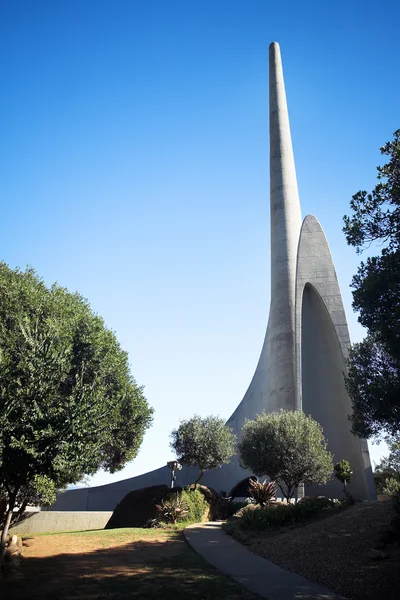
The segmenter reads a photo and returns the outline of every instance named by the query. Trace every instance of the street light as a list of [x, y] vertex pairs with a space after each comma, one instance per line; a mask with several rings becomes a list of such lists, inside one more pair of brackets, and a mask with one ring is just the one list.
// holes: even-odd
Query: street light
[[174, 483], [176, 479], [175, 472], [177, 469], [178, 471], [182, 469], [182, 465], [178, 462], [175, 460], [176, 461], [171, 461], [167, 462], [167, 468], [168, 466], [171, 470], [171, 481], [170, 485], [171, 489], [174, 488]]

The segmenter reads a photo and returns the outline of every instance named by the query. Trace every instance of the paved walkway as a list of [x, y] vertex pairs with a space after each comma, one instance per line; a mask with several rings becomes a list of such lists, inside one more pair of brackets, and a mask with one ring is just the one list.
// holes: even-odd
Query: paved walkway
[[230, 576], [241, 584], [262, 597], [271, 600], [345, 600], [344, 598], [318, 585], [313, 583], [301, 576], [286, 570], [250, 552], [230, 536], [224, 533], [219, 522], [209, 522], [188, 526], [184, 531], [185, 538], [194, 550], [210, 563], [224, 573]]

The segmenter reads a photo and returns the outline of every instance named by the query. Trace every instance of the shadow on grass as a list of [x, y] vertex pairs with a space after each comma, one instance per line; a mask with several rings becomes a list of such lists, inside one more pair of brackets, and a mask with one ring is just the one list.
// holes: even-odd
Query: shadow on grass
[[166, 542], [141, 540], [115, 547], [74, 554], [62, 553], [64, 548], [60, 547], [60, 554], [42, 558], [26, 557], [22, 561], [17, 578], [1, 581], [2, 591], [8, 597], [18, 600], [71, 600], [93, 600], [97, 599], [120, 600], [127, 598], [143, 599], [183, 600], [189, 598], [206, 600], [233, 599], [256, 600], [257, 596], [245, 590], [240, 586], [211, 567], [187, 546], [180, 531], [175, 536]]

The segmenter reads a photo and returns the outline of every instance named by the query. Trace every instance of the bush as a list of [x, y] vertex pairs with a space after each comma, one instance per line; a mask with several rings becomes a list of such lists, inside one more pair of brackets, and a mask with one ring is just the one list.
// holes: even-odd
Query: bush
[[252, 529], [259, 530], [282, 526], [288, 524], [292, 524], [294, 521], [294, 506], [287, 503], [279, 503], [275, 504], [271, 504], [265, 507], [261, 507], [256, 505], [251, 505], [241, 510], [241, 527]]
[[383, 489], [383, 493], [387, 495], [391, 498], [394, 510], [400, 516], [400, 481], [399, 481], [393, 477], [390, 477], [385, 480], [385, 483]]
[[303, 497], [294, 507], [297, 519], [309, 518], [318, 513], [334, 507], [335, 507], [335, 503], [327, 497], [319, 496]]
[[266, 481], [262, 483], [255, 480], [249, 480], [249, 492], [251, 496], [255, 501], [255, 502], [261, 506], [265, 506], [271, 502], [275, 495], [276, 489], [276, 484], [270, 481]]
[[241, 509], [234, 515], [238, 520], [241, 527], [251, 529], [259, 530], [290, 525], [296, 522], [311, 518], [315, 515], [324, 511], [334, 509], [335, 503], [328, 498], [324, 497], [305, 497], [295, 505], [288, 503], [272, 503], [264, 507], [257, 505], [249, 505]]
[[210, 508], [209, 504], [205, 498], [204, 494], [198, 489], [183, 489], [182, 492], [182, 499], [187, 503], [188, 507], [188, 514], [186, 519], [192, 523], [201, 522], [208, 519]]
[[237, 502], [239, 503], [235, 503], [238, 507], [240, 506], [233, 515], [236, 519], [242, 517], [245, 512], [251, 512], [255, 510], [260, 510], [260, 505], [257, 505], [253, 503], [246, 503], [246, 504]]
[[156, 523], [158, 522], [169, 524], [174, 524], [178, 521], [185, 520], [189, 514], [189, 505], [183, 498], [183, 494], [181, 493], [172, 494], [169, 498], [165, 499], [158, 505], [156, 505], [157, 512]]
[[248, 506], [255, 506], [248, 501], [243, 501], [227, 500], [225, 503], [224, 507], [225, 517], [223, 518], [227, 519], [233, 516], [239, 514], [237, 513]]
[[391, 497], [392, 497], [397, 494], [400, 494], [400, 481], [392, 477], [385, 479], [385, 483], [383, 489], [383, 493]]

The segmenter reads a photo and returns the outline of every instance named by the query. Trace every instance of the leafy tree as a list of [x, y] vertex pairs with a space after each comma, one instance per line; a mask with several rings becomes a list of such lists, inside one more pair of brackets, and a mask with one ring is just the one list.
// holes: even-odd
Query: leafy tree
[[350, 483], [351, 479], [352, 472], [350, 464], [347, 460], [343, 460], [335, 464], [334, 468], [334, 472], [337, 479], [344, 484], [346, 490], [347, 483]]
[[54, 491], [81, 479], [84, 474], [93, 474], [101, 467], [114, 473], [137, 455], [145, 430], [150, 426], [152, 413], [140, 388], [130, 374], [127, 355], [120, 347], [114, 333], [105, 327], [103, 320], [92, 312], [86, 300], [55, 284], [49, 290], [32, 269], [24, 271], [10, 269], [5, 263], [0, 263], [0, 492], [4, 513], [3, 518], [2, 549], [16, 506], [21, 513], [29, 502], [46, 503], [54, 501]]
[[327, 451], [327, 445], [321, 426], [309, 416], [305, 415], [302, 411], [282, 411], [269, 414], [262, 413], [254, 420], [246, 421], [243, 430], [243, 437], [238, 446], [241, 466], [251, 471], [258, 476], [268, 476], [271, 480], [276, 481], [288, 503], [294, 495], [300, 484], [326, 483], [330, 477], [333, 469], [332, 455]]
[[353, 473], [350, 464], [347, 460], [344, 459], [334, 465], [334, 472], [335, 476], [339, 481], [343, 483], [343, 491], [345, 495], [348, 504], [354, 504], [355, 500], [352, 495], [348, 492], [347, 488], [347, 484], [351, 482], [351, 477]]
[[383, 457], [380, 462], [375, 466], [374, 479], [377, 490], [380, 493], [384, 493], [384, 489], [386, 485], [387, 480], [392, 479], [398, 481], [400, 485], [400, 438], [396, 439], [388, 440], [389, 454], [387, 457]]
[[170, 445], [176, 454], [178, 460], [182, 465], [196, 467], [200, 469], [200, 474], [195, 483], [196, 485], [204, 475], [206, 471], [215, 469], [228, 462], [234, 453], [235, 436], [229, 427], [225, 425], [224, 419], [214, 416], [210, 416], [203, 418], [197, 415], [190, 419], [182, 421], [177, 429], [172, 431], [171, 436], [172, 440]]
[[353, 214], [344, 218], [344, 230], [348, 244], [353, 245], [359, 253], [378, 241], [381, 249], [379, 255], [367, 258], [366, 262], [362, 262], [352, 282], [353, 292], [353, 308], [359, 311], [359, 322], [368, 329], [368, 335], [364, 341], [353, 346], [350, 353], [347, 386], [353, 405], [352, 426], [353, 432], [366, 437], [377, 435], [383, 430], [394, 437], [400, 430], [400, 223], [400, 129], [394, 133], [394, 139], [381, 148], [381, 153], [389, 157], [389, 161], [383, 166], [378, 168], [378, 183], [369, 195], [365, 190], [354, 195], [350, 204]]

